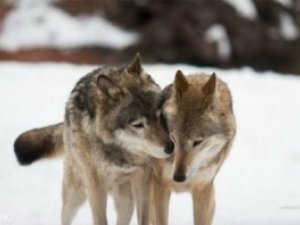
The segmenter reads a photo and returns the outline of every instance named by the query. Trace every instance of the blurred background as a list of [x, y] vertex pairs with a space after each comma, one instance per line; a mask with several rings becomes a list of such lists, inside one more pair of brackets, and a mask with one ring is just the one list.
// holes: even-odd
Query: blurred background
[[[13, 144], [17, 136], [26, 130], [63, 121], [65, 103], [77, 80], [103, 63], [128, 63], [137, 51], [141, 52], [143, 63], [150, 63], [144, 67], [160, 86], [164, 87], [173, 81], [175, 72], [180, 69], [186, 74], [203, 72], [209, 74], [215, 73], [229, 85], [234, 101], [234, 109], [238, 126], [237, 136], [233, 148], [216, 181], [216, 199], [217, 204], [214, 225], [300, 225], [300, 116], [300, 77], [291, 75], [300, 73], [300, 0], [33, 0], [0, 0], [0, 205], [0, 225], [60, 225], [61, 193], [63, 166], [62, 160], [42, 161], [25, 168], [18, 164], [13, 151]], [[170, 207], [170, 225], [193, 224], [191, 197], [187, 194], [172, 196]], [[79, 213], [75, 224], [84, 225], [93, 223], [87, 203]], [[108, 203], [108, 216], [110, 225], [115, 223], [116, 217], [111, 197]]]
[[260, 71], [271, 70], [283, 73], [300, 74], [300, 36], [299, 32], [300, 22], [300, 0], [154, 0], [0, 0], [0, 60], [36, 61], [61, 61], [82, 64], [122, 63], [128, 61], [136, 51], [142, 52], [144, 62], [149, 63], [163, 62], [168, 63], [184, 63], [202, 66], [225, 68], [248, 66]]

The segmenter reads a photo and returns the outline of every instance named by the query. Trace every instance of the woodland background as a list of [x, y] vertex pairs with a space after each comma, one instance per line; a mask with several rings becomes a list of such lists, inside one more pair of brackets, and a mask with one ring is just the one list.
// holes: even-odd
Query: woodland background
[[[300, 21], [300, 0], [177, 0], [171, 1], [165, 0], [34, 0], [0, 0], [0, 60], [41, 61], [63, 61], [81, 64], [94, 64], [127, 62], [137, 50], [141, 52], [145, 63], [152, 63], [183, 63], [204, 66], [227, 68], [249, 66], [260, 71], [271, 70], [283, 73], [300, 74], [300, 37], [299, 33]], [[20, 33], [19, 28], [28, 26], [44, 28], [48, 26], [53, 16], [49, 11], [53, 10], [71, 19], [75, 19], [79, 21], [100, 18], [105, 20], [133, 36], [130, 41], [121, 46], [109, 45], [95, 41], [75, 44], [71, 46], [62, 44], [53, 46], [51, 40], [55, 42], [62, 32], [73, 35], [71, 30], [64, 29], [64, 23], [58, 20], [50, 26], [55, 27], [54, 32], [47, 34], [49, 41], [39, 45], [38, 41], [30, 45], [20, 43], [12, 48], [7, 42], [8, 38], [12, 43], [16, 37], [20, 39], [24, 34]], [[115, 34], [110, 35], [101, 26], [94, 29], [94, 39], [103, 37], [115, 39]], [[30, 29], [24, 31], [27, 37], [40, 35], [38, 30]], [[39, 9], [46, 6], [50, 9], [44, 13], [38, 14]], [[27, 11], [31, 19], [25, 16]], [[11, 34], [7, 36], [8, 29]], [[24, 16], [18, 17], [18, 13]], [[74, 36], [79, 36], [75, 32]]]

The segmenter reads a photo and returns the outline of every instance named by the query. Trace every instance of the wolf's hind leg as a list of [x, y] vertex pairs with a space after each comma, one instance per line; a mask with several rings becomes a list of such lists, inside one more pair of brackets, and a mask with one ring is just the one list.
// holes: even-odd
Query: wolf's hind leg
[[214, 213], [215, 207], [214, 194], [214, 190], [213, 183], [208, 183], [210, 184], [200, 185], [194, 188], [193, 192], [193, 196], [194, 216], [194, 225], [211, 225], [213, 220]]
[[72, 222], [79, 208], [83, 203], [86, 199], [86, 193], [85, 193], [83, 185], [79, 177], [76, 177], [76, 176], [72, 171], [68, 170], [69, 171], [64, 171], [63, 190], [62, 194], [63, 196], [63, 207], [61, 217], [62, 225], [70, 225]]
[[112, 195], [114, 200], [115, 207], [117, 212], [117, 225], [129, 225], [132, 217], [134, 204], [131, 189], [130, 183], [128, 182], [119, 186], [114, 190], [113, 191]]

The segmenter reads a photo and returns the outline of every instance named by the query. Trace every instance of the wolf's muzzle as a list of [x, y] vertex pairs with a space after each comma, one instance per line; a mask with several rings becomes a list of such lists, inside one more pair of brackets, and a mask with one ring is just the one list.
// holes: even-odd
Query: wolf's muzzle
[[174, 173], [173, 179], [174, 181], [179, 182], [184, 182], [186, 179], [186, 177], [184, 173], [176, 173], [175, 175]]
[[178, 165], [180, 166], [176, 169], [175, 170], [173, 177], [173, 180], [177, 182], [184, 182], [186, 179], [186, 170], [184, 166], [182, 165]]

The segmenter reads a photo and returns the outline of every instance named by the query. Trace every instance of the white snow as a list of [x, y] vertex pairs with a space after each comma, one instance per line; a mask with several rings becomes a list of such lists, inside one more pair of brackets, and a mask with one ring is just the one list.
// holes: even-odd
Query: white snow
[[[173, 81], [176, 70], [180, 68], [185, 73], [200, 72], [215, 73], [227, 82], [232, 91], [238, 128], [235, 144], [228, 158], [216, 179], [216, 211], [214, 225], [300, 225], [300, 219], [300, 116], [300, 78], [291, 75], [281, 76], [271, 72], [260, 74], [248, 68], [232, 70], [221, 70], [210, 68], [201, 68], [179, 65], [150, 65], [145, 68], [161, 86], [165, 86]], [[17, 164], [13, 151], [13, 142], [20, 133], [28, 129], [62, 121], [64, 112], [64, 106], [69, 93], [76, 81], [83, 75], [96, 67], [90, 66], [76, 66], [68, 64], [34, 64], [0, 63], [0, 141], [1, 145], [0, 156], [0, 225], [60, 225], [62, 166], [62, 160], [42, 161], [38, 162], [28, 167], [22, 167]], [[188, 194], [172, 194], [170, 213], [170, 225], [193, 225], [191, 199]], [[91, 215], [87, 203], [81, 210], [73, 223], [78, 225], [91, 224]], [[109, 224], [114, 224], [116, 219], [111, 199], [108, 201], [108, 214]], [[132, 224], [136, 224], [135, 217]]]
[[251, 20], [255, 19], [257, 16], [257, 14], [255, 6], [252, 0], [223, 0], [231, 5], [236, 9], [238, 13], [246, 18], [250, 19]]
[[31, 4], [29, 5], [36, 4], [42, 4], [40, 3], [44, 4], [51, 3], [59, 1], [60, 0], [2, 0], [6, 2], [7, 2], [16, 6], [22, 5], [26, 5]]
[[276, 1], [282, 5], [286, 7], [292, 7], [293, 5], [293, 0], [273, 0]]
[[231, 46], [230, 41], [227, 34], [226, 30], [224, 26], [220, 24], [215, 24], [212, 26], [206, 31], [205, 38], [208, 42], [216, 42], [217, 44], [217, 48], [218, 54], [221, 59], [227, 59], [230, 57], [231, 53]]
[[282, 37], [286, 39], [287, 40], [293, 40], [297, 39], [299, 35], [299, 31], [297, 26], [295, 24], [292, 17], [288, 14], [284, 12], [282, 12], [280, 16], [280, 20], [279, 29]]
[[139, 36], [135, 33], [122, 30], [100, 16], [101, 15], [73, 16], [69, 15], [60, 9], [49, 5], [44, 1], [40, 2], [36, 1], [28, 0], [18, 4], [18, 7], [9, 13], [9, 15], [5, 18], [3, 26], [0, 33], [0, 49], [11, 51], [40, 47], [65, 48], [99, 46], [103, 46], [116, 49], [121, 49], [136, 42]]

